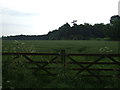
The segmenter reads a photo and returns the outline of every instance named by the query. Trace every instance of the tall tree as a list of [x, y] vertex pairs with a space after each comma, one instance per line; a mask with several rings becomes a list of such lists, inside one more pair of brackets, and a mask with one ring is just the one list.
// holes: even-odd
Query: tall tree
[[119, 15], [115, 15], [111, 17], [110, 22], [111, 27], [110, 32], [110, 38], [113, 40], [120, 40], [120, 16]]

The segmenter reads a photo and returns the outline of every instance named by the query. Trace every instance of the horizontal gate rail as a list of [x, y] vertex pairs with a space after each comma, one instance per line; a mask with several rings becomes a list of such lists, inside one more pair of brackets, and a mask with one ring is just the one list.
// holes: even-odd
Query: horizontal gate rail
[[51, 56], [54, 55], [52, 56], [56, 55], [60, 55], [57, 53], [11, 53], [13, 52], [9, 53], [5, 52], [1, 54], [4, 55], [46, 55], [50, 56], [49, 55]]
[[65, 54], [59, 53], [18, 53], [8, 52], [10, 53], [6, 52], [3, 52], [2, 55], [43, 55], [52, 56], [53, 54], [53, 56], [57, 55], [61, 56], [59, 55], [70, 56], [106, 56], [119, 57], [120, 55], [120, 54], [70, 54], [72, 53], [68, 54], [70, 53]]
[[[114, 62], [76, 62], [79, 64], [92, 64], [90, 63], [97, 64], [105, 64], [109, 65], [113, 64], [113, 65], [117, 63]], [[52, 64], [50, 63], [55, 64], [62, 64], [62, 62], [54, 62], [56, 61], [52, 62], [42, 61], [35, 61], [34, 63], [47, 64], [47, 63]], [[74, 62], [67, 62], [67, 64], [77, 64]], [[30, 64], [31, 63], [32, 65], [32, 62], [25, 62]]]
[[[120, 69], [93, 69], [95, 68], [88, 69], [76, 68], [72, 68], [70, 69], [66, 69], [69, 70], [87, 70], [100, 71], [120, 71]], [[54, 67], [46, 67], [48, 68], [43, 68], [47, 70], [50, 69], [58, 69]], [[39, 69], [35, 67], [33, 68], [28, 68], [31, 69]], [[42, 70], [42, 68], [38, 68], [41, 70]]]

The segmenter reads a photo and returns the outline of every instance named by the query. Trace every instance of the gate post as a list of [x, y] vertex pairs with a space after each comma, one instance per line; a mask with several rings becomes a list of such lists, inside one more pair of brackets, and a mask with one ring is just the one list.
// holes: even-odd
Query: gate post
[[61, 59], [64, 66], [65, 68], [65, 51], [66, 50], [62, 49], [60, 55], [61, 53]]

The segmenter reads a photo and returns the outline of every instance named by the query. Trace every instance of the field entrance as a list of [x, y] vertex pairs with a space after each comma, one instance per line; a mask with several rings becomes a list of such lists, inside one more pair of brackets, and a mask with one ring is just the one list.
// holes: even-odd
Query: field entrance
[[33, 88], [32, 85], [35, 88], [50, 88], [95, 88], [118, 88], [120, 85], [120, 81], [119, 77], [120, 73], [120, 59], [118, 49], [118, 42], [106, 41], [59, 41], [25, 41], [11, 41], [13, 40], [9, 41], [4, 40], [3, 43], [3, 57], [2, 61], [3, 75], [3, 87], [14, 87], [18, 88], [20, 87]]

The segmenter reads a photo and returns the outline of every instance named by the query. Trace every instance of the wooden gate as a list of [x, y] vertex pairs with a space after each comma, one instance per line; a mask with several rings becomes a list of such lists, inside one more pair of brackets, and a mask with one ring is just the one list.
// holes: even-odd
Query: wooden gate
[[[63, 68], [67, 68], [67, 70], [78, 71], [74, 74], [79, 75], [82, 77], [95, 77], [99, 79], [101, 79], [101, 77], [115, 77], [120, 78], [120, 64], [119, 57], [120, 59], [120, 54], [70, 54], [65, 52], [65, 50], [61, 50], [61, 52], [59, 53], [2, 53], [3, 56], [7, 55], [11, 55], [16, 56], [12, 59], [16, 59], [20, 57], [20, 56], [24, 57], [27, 62], [27, 63], [36, 65], [36, 67], [34, 67], [28, 68], [34, 70], [35, 72], [43, 70], [46, 74], [50, 75], [54, 76], [55, 75], [59, 75], [56, 73], [52, 73], [50, 70], [58, 69], [55, 67], [48, 67], [50, 63], [51, 64], [61, 64]], [[31, 56], [52, 56], [54, 57], [49, 60], [45, 61], [35, 61], [29, 57]], [[111, 65], [115, 65], [118, 67], [116, 68], [90, 68], [95, 65], [102, 65], [106, 66]], [[109, 72], [118, 72], [114, 75], [110, 74], [111, 75], [105, 75], [101, 73], [99, 74], [97, 74], [93, 71], [102, 72], [100, 71]], [[95, 60], [89, 61], [85, 60], [87, 61], [81, 61], [81, 57], [88, 57], [87, 59], [90, 59], [92, 57], [96, 57]], [[68, 67], [68, 65], [77, 65], [77, 67]], [[106, 62], [101, 61], [104, 59], [105, 59], [109, 60], [108, 59], [110, 60]], [[82, 74], [82, 72], [86, 72], [90, 74]], [[80, 58], [75, 59], [77, 58], [75, 57], [80, 57]], [[58, 60], [59, 57], [59, 62]]]

